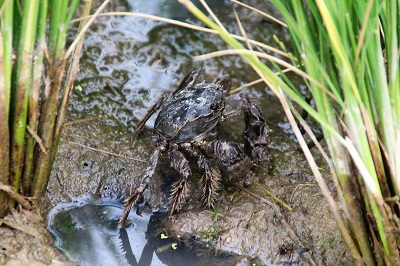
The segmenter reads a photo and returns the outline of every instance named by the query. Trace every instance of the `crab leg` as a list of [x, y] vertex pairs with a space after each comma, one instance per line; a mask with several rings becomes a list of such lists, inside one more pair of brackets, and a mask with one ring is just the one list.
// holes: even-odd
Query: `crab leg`
[[202, 193], [203, 204], [210, 208], [213, 204], [215, 200], [219, 186], [220, 175], [211, 167], [210, 162], [206, 160], [204, 156], [199, 156], [198, 160], [197, 161], [198, 166], [204, 170], [204, 173], [202, 178], [203, 186], [203, 195]]
[[124, 200], [124, 206], [125, 208], [118, 223], [118, 227], [121, 228], [125, 227], [127, 218], [131, 210], [137, 203], [144, 191], [147, 189], [150, 179], [154, 174], [155, 169], [159, 158], [160, 150], [158, 147], [157, 149], [155, 149], [151, 157], [143, 178], [140, 184], [139, 185], [132, 194], [131, 196]]
[[183, 152], [193, 159], [197, 161], [197, 166], [204, 171], [202, 178], [203, 188], [203, 192], [202, 196], [203, 204], [208, 207], [212, 206], [215, 200], [219, 186], [220, 179], [220, 175], [217, 171], [213, 169], [210, 163], [204, 155], [200, 155], [195, 151], [191, 148], [185, 148]]
[[188, 160], [184, 156], [182, 153], [176, 150], [170, 151], [171, 162], [171, 166], [175, 169], [180, 173], [180, 179], [172, 185], [170, 200], [170, 205], [171, 207], [170, 214], [176, 213], [181, 209], [184, 202], [188, 197], [190, 191], [189, 190], [188, 179], [191, 174], [191, 171]]
[[193, 85], [197, 80], [197, 79], [199, 76], [201, 69], [195, 69], [197, 70], [193, 70], [188, 74], [185, 77], [177, 88], [172, 94], [174, 94], [181, 90], [190, 85]]
[[146, 114], [143, 119], [139, 122], [133, 135], [132, 136], [131, 140], [134, 144], [135, 143], [138, 137], [144, 126], [148, 120], [160, 107], [165, 98], [165, 95], [163, 95], [151, 108]]

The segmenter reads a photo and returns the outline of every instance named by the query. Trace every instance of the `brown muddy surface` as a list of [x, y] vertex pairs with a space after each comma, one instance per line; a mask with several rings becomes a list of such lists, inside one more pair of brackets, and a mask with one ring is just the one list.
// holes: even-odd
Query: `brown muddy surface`
[[[115, 220], [122, 207], [120, 201], [124, 194], [129, 193], [139, 182], [153, 148], [151, 137], [151, 129], [154, 117], [148, 122], [137, 143], [132, 144], [131, 137], [137, 124], [148, 110], [163, 94], [174, 90], [182, 77], [194, 68], [204, 67], [205, 80], [213, 80], [216, 76], [231, 75], [234, 88], [257, 79], [257, 75], [238, 57], [215, 58], [202, 62], [195, 62], [192, 56], [227, 48], [218, 37], [140, 18], [111, 16], [99, 18], [88, 34], [85, 42], [80, 71], [69, 109], [69, 113], [48, 187], [47, 195], [39, 209], [46, 215], [62, 204], [76, 204], [76, 208], [104, 199], [116, 206], [115, 215], [106, 219]], [[198, 184], [199, 176], [195, 174], [191, 180], [194, 195], [181, 213], [161, 219], [157, 222], [157, 230], [151, 231], [159, 237], [160, 232], [185, 245], [202, 251], [198, 255], [208, 257], [220, 254], [230, 254], [226, 259], [217, 262], [225, 265], [347, 265], [352, 264], [349, 255], [306, 161], [295, 140], [278, 102], [265, 85], [258, 84], [244, 90], [245, 95], [255, 100], [262, 109], [271, 131], [266, 161], [256, 166], [243, 183], [238, 186], [226, 184], [222, 187], [213, 210], [205, 209], [200, 203], [201, 188]], [[173, 1], [163, 1], [162, 5], [144, 1], [113, 1], [107, 11], [129, 11], [149, 13], [198, 24], [187, 12]], [[277, 46], [272, 37], [275, 33], [282, 41], [287, 41], [287, 35], [281, 28], [245, 9], [236, 7], [245, 29], [250, 37]], [[176, 178], [177, 173], [170, 168], [168, 158], [164, 154], [148, 191], [151, 206], [156, 206], [168, 193], [167, 183]], [[243, 117], [237, 116], [223, 122], [218, 128], [218, 138], [239, 142], [244, 128]], [[240, 34], [231, 10], [233, 5], [222, 1], [213, 1], [212, 5], [229, 30]], [[316, 159], [330, 189], [335, 190], [325, 163], [315, 151]], [[252, 5], [260, 7], [273, 15], [273, 9], [261, 1], [250, 1]], [[96, 220], [99, 216], [79, 215], [80, 219]], [[288, 205], [283, 205], [274, 200], [270, 193]], [[139, 217], [132, 211], [130, 218], [134, 222]], [[305, 88], [293, 76], [293, 82], [298, 83], [300, 89]], [[134, 226], [127, 229], [128, 233], [135, 231]], [[51, 260], [45, 260], [45, 264], [56, 264]], [[82, 196], [89, 199], [82, 204]]]
[[14, 212], [11, 214], [0, 220], [0, 265], [10, 266], [29, 265], [35, 266], [50, 265], [71, 266], [75, 264], [68, 261], [60, 251], [53, 246], [53, 239], [49, 232], [45, 229], [45, 225], [41, 218], [36, 214], [29, 211], [24, 210], [21, 212]]

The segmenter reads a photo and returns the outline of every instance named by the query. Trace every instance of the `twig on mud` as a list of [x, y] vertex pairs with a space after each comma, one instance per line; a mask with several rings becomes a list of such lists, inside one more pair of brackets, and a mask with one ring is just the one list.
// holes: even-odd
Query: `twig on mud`
[[237, 184], [233, 183], [232, 185], [248, 194], [258, 200], [274, 208], [275, 204], [269, 201], [257, 194]]
[[344, 247], [341, 253], [337, 259], [336, 261], [336, 265], [339, 265], [340, 261], [344, 255], [346, 251], [346, 247], [345, 249]]
[[22, 207], [26, 209], [30, 209], [32, 208], [30, 203], [20, 194], [12, 187], [1, 182], [0, 183], [0, 190], [4, 191], [5, 192], [12, 198], [18, 202]]
[[100, 116], [92, 117], [83, 119], [79, 119], [71, 121], [66, 122], [65, 121], [64, 126], [69, 126], [80, 123], [92, 121], [100, 119], [104, 116], [101, 115]]
[[294, 194], [298, 189], [299, 187], [304, 186], [317, 186], [317, 184], [313, 183], [305, 183], [301, 184], [298, 184], [295, 188], [291, 194], [290, 198], [290, 202], [293, 202]]
[[95, 148], [85, 145], [76, 142], [70, 141], [69, 142], [71, 143], [88, 149], [99, 152], [103, 153], [117, 157], [123, 158], [140, 162], [146, 162], [146, 160], [139, 159], [123, 155], [114, 153], [112, 152], [107, 151]]
[[272, 194], [272, 193], [267, 187], [260, 183], [256, 181], [255, 184], [256, 184], [262, 188], [265, 193], [276, 201], [276, 202], [284, 207], [290, 211], [291, 211], [294, 209], [291, 207], [283, 201], [279, 199], [279, 198]]

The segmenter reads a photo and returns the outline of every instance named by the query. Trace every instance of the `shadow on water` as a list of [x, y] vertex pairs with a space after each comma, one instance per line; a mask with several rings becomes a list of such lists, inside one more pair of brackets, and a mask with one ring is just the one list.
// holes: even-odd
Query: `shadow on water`
[[57, 239], [56, 246], [68, 255], [70, 259], [79, 265], [138, 265], [142, 266], [151, 265], [222, 265], [233, 259], [237, 261], [238, 257], [225, 253], [220, 253], [216, 256], [205, 248], [189, 246], [188, 244], [169, 237], [163, 228], [163, 220], [165, 220], [165, 214], [159, 213], [151, 214], [142, 212], [141, 216], [133, 213], [128, 217], [133, 224], [125, 229], [117, 229], [117, 222], [122, 213], [122, 206], [117, 200], [105, 199], [94, 201], [87, 197], [82, 197], [70, 203], [64, 203], [57, 206], [49, 213], [48, 228]]

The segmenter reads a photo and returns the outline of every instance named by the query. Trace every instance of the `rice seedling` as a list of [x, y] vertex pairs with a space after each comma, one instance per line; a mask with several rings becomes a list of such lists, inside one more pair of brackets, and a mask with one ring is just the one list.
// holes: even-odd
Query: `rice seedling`
[[[0, 0], [0, 176], [0, 180], [3, 188], [0, 192], [0, 215], [4, 215], [8, 208], [15, 206], [15, 199], [20, 202], [19, 197], [15, 192], [25, 196], [33, 196], [34, 202], [39, 203], [44, 194], [59, 140], [65, 116], [66, 106], [73, 87], [73, 82], [77, 73], [84, 32], [96, 16], [89, 21], [85, 19], [81, 21], [79, 33], [73, 42], [66, 51], [66, 38], [70, 23], [80, 3], [80, 0], [62, 1], [36, 0], [18, 1]], [[89, 13], [92, 1], [86, 1], [82, 13], [86, 17]], [[96, 13], [100, 12], [110, 0], [103, 3]]]
[[[202, 60], [222, 55], [238, 55], [246, 60], [275, 94], [282, 105], [293, 130], [335, 218], [344, 240], [352, 256], [357, 264], [373, 265], [378, 264], [396, 265], [400, 264], [399, 247], [399, 232], [400, 156], [400, 104], [399, 38], [400, 4], [397, 0], [363, 1], [335, 1], [313, 0], [298, 1], [284, 0], [270, 0], [286, 21], [278, 25], [287, 25], [295, 55], [290, 55], [284, 60], [271, 56], [269, 50], [257, 45], [254, 40], [249, 39], [241, 26], [240, 19], [236, 15], [242, 38], [240, 42], [229, 33], [203, 0], [199, 0], [207, 10], [208, 15], [204, 14], [190, 0], [180, 0], [188, 9], [209, 28], [215, 31], [232, 48], [197, 57]], [[293, 106], [293, 102], [298, 105], [321, 125], [329, 155], [323, 154], [331, 167], [332, 177], [336, 185], [336, 197], [341, 202], [343, 211], [339, 211], [336, 200], [327, 187], [297, 125], [299, 122], [313, 140], [320, 151], [324, 152], [311, 131]], [[287, 71], [294, 72], [303, 78], [313, 98], [315, 106], [309, 104], [285, 75]], [[235, 0], [234, 2], [247, 8], [255, 9]], [[265, 60], [272, 62], [273, 67], [267, 67]]]

